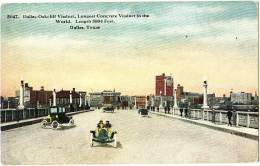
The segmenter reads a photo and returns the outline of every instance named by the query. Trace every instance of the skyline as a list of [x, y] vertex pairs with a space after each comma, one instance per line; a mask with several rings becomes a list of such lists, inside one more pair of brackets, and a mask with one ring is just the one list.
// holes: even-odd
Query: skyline
[[[185, 91], [202, 92], [202, 82], [206, 78], [209, 84], [208, 93], [216, 92], [217, 96], [228, 94], [230, 90], [255, 93], [258, 89], [258, 33], [257, 29], [258, 23], [257, 3], [253, 2], [172, 2], [157, 3], [153, 2], [117, 3], [90, 3], [65, 3], [53, 4], [49, 3], [39, 4], [6, 4], [1, 6], [2, 18], [2, 28], [1, 85], [1, 96], [13, 96], [15, 90], [19, 89], [21, 77], [36, 89], [43, 85], [47, 89], [70, 89], [75, 88], [89, 92], [93, 90], [110, 90], [117, 89], [124, 94], [134, 95], [147, 94], [154, 94], [155, 82], [155, 76], [162, 73], [173, 74], [175, 88], [177, 84], [183, 85]], [[38, 21], [34, 20], [27, 20], [11, 21], [6, 19], [6, 14], [37, 14], [58, 13], [65, 14], [82, 13], [98, 13], [111, 14], [121, 13], [126, 14], [135, 14], [142, 13], [150, 15], [149, 19], [141, 19], [137, 20], [131, 19], [124, 20], [119, 19], [115, 25], [104, 25], [102, 29], [90, 31], [79, 31], [67, 30], [65, 26], [57, 24], [49, 20]]]

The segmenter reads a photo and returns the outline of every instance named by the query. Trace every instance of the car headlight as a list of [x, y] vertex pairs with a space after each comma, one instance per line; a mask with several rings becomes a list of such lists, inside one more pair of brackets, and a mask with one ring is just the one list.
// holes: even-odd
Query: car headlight
[[56, 118], [58, 118], [58, 115], [56, 115]]

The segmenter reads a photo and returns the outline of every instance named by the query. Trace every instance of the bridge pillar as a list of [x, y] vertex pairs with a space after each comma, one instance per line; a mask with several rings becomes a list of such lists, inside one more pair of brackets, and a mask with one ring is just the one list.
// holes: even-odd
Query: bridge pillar
[[204, 109], [208, 109], [209, 107], [207, 103], [207, 85], [208, 87], [207, 81], [204, 81], [203, 84], [204, 91], [203, 96], [203, 104], [202, 108]]
[[82, 105], [82, 94], [80, 93], [79, 103], [79, 107], [83, 106]]
[[56, 106], [56, 90], [54, 88], [53, 93], [53, 106]]
[[204, 110], [208, 109], [209, 107], [207, 103], [207, 87], [208, 85], [206, 79], [203, 83], [204, 92], [203, 93], [203, 99], [202, 114], [202, 120], [204, 120]]
[[84, 104], [86, 108], [87, 102], [87, 100], [86, 95], [85, 93], [84, 100]]
[[70, 91], [70, 101], [69, 99], [71, 105], [72, 103], [72, 91]]
[[160, 100], [159, 111], [160, 113], [160, 109], [163, 109], [163, 104], [162, 95], [162, 91], [160, 91]]
[[177, 100], [177, 93], [176, 92], [177, 90], [175, 88], [174, 93], [174, 108], [177, 109], [178, 109]]
[[137, 104], [136, 97], [135, 95], [134, 104], [134, 108], [136, 109], [137, 108]]
[[148, 106], [148, 102], [147, 97], [146, 95], [145, 104], [145, 110]]
[[90, 102], [91, 104], [91, 100], [90, 95], [89, 93], [88, 102], [88, 106], [91, 107]]
[[18, 109], [24, 109], [24, 82], [25, 81], [21, 80], [20, 89], [19, 103]]

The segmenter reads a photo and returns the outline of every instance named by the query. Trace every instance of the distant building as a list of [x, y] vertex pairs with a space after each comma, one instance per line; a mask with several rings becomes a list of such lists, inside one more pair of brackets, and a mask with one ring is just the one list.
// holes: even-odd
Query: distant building
[[173, 96], [173, 77], [171, 76], [166, 76], [164, 72], [162, 75], [159, 75], [155, 77], [155, 95], [158, 96]]
[[179, 84], [177, 86], [176, 93], [176, 97], [178, 102], [179, 102], [184, 94], [184, 87]]
[[101, 107], [103, 103], [103, 99], [102, 94], [101, 92], [93, 92], [89, 93], [90, 100], [89, 98], [90, 106], [93, 107]]
[[[177, 103], [187, 103], [190, 104], [188, 105], [192, 107], [196, 106], [194, 107], [200, 106], [203, 104], [203, 94], [192, 92], [183, 92], [183, 94], [180, 101], [176, 100], [179, 102]], [[207, 102], [209, 106], [211, 106], [215, 105], [216, 101], [215, 93], [211, 94], [207, 94]], [[197, 107], [199, 108], [201, 107]]]
[[240, 92], [236, 92], [238, 93], [231, 92], [230, 95], [230, 99], [233, 104], [251, 104], [252, 100], [252, 94], [250, 93]]
[[194, 105], [203, 104], [203, 94], [190, 92], [184, 92], [184, 99], [188, 102], [189, 102], [190, 105]]
[[18, 100], [20, 100], [16, 97], [2, 97], [1, 95], [1, 109], [13, 108], [17, 108], [18, 106]]
[[32, 106], [36, 107], [37, 105], [41, 107], [42, 106], [47, 106], [51, 105], [49, 103], [49, 99], [50, 99], [52, 95], [52, 91], [48, 91], [44, 90], [44, 89], [43, 85], [40, 90], [35, 90], [31, 89], [30, 92], [30, 106]]
[[[77, 106], [79, 106], [80, 102], [80, 92], [78, 92], [73, 87], [72, 91], [68, 90], [63, 90], [63, 89], [57, 92], [56, 93], [56, 104], [62, 106], [66, 106], [71, 104]], [[70, 103], [70, 92], [72, 96], [72, 103]], [[84, 97], [86, 96], [82, 96], [82, 104], [84, 104]], [[85, 94], [87, 92], [82, 92], [81, 93]], [[50, 98], [53, 99], [53, 97]]]
[[115, 92], [115, 90], [113, 91], [109, 90], [105, 90], [101, 92], [93, 92], [89, 93], [90, 97], [90, 106], [96, 107], [100, 107], [104, 104], [113, 104], [111, 105], [117, 106], [121, 101], [120, 97], [121, 93], [119, 92]]
[[[34, 90], [32, 86], [31, 88], [28, 83], [25, 83], [24, 88], [24, 103], [25, 107], [35, 107], [39, 106], [40, 107], [44, 107], [49, 106], [50, 99], [52, 95], [52, 91], [48, 91], [44, 90], [44, 89], [43, 85], [40, 90]], [[20, 90], [17, 90], [16, 93], [16, 98], [19, 99], [20, 95]]]
[[132, 96], [120, 96], [121, 102], [121, 106], [124, 107], [133, 107], [134, 105], [134, 97]]
[[136, 100], [136, 106], [139, 108], [145, 108], [146, 104], [146, 96], [135, 96]]
[[[154, 107], [159, 107], [160, 105], [164, 107], [167, 106], [168, 106], [172, 107], [174, 103], [174, 97], [172, 96], [159, 96], [149, 95], [148, 106], [152, 106], [152, 103]], [[161, 103], [162, 101], [162, 105]]]
[[113, 91], [107, 90], [102, 91], [101, 93], [103, 100], [103, 104], [111, 104], [116, 105], [121, 102], [120, 95], [122, 94], [119, 92], [115, 92], [115, 90]]
[[211, 93], [213, 94], [207, 94], [207, 100], [208, 106], [212, 107], [212, 106], [216, 104], [216, 97], [215, 93]]

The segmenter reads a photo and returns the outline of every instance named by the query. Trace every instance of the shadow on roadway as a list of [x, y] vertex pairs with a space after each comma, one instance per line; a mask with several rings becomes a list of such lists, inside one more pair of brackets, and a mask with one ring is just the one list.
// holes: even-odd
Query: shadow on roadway
[[108, 111], [104, 111], [101, 113], [118, 113], [115, 111], [116, 112]]
[[103, 143], [98, 143], [94, 144], [93, 148], [117, 148], [122, 149], [123, 147], [120, 141], [117, 141], [117, 147], [115, 147], [111, 144], [107, 143], [101, 144]]
[[40, 127], [43, 129], [47, 129], [60, 130], [66, 130], [71, 129], [76, 127], [76, 125], [72, 125], [74, 126], [61, 126], [56, 129], [54, 129], [50, 126], [46, 126], [45, 128]]

